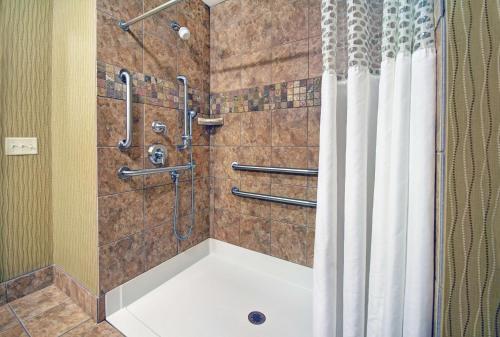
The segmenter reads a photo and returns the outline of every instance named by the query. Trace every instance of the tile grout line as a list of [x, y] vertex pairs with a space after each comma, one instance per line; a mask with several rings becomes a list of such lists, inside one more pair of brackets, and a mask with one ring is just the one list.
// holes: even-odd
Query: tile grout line
[[27, 335], [28, 337], [32, 337], [24, 323], [20, 318], [15, 311], [8, 302], [7, 304], [8, 306], [11, 311], [19, 324], [20, 324], [22, 328]]
[[81, 322], [75, 326], [74, 326], [70, 328], [66, 331], [58, 335], [58, 337], [59, 337], [63, 336], [72, 331], [76, 329], [84, 324], [89, 321], [94, 321], [92, 320], [94, 319], [90, 318], [86, 320], [85, 320], [82, 322]]

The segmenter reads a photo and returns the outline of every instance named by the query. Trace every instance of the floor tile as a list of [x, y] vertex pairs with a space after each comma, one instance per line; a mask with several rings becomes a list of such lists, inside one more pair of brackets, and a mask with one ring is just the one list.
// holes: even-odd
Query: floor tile
[[79, 307], [74, 303], [69, 300], [66, 302], [62, 303], [38, 316], [30, 318], [23, 322], [29, 333], [32, 337], [51, 337], [58, 336], [72, 329], [82, 323], [90, 319], [90, 317]]
[[0, 337], [29, 337], [26, 333], [22, 327], [18, 322], [17, 325], [14, 326], [8, 329], [1, 332], [0, 333]]
[[104, 322], [97, 324], [92, 320], [88, 320], [77, 327], [71, 330], [67, 333], [62, 336], [67, 337], [102, 337], [106, 336], [111, 337], [119, 337], [123, 336], [122, 334], [107, 322]]
[[18, 322], [8, 305], [4, 305], [0, 307], [0, 332], [4, 331], [16, 325]]
[[53, 308], [69, 299], [64, 293], [55, 286], [52, 285], [15, 301], [9, 304], [17, 316], [22, 320], [39, 315], [44, 312]]

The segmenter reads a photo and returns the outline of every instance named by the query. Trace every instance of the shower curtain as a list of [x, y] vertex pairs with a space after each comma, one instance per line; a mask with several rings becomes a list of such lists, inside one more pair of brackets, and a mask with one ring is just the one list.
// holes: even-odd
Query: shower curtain
[[395, 0], [322, 0], [322, 43], [324, 71], [322, 78], [322, 106], [320, 130], [320, 148], [314, 267], [314, 337], [354, 337], [431, 336], [433, 293], [434, 178], [435, 100], [436, 92], [433, 2], [429, 0], [409, 1]]

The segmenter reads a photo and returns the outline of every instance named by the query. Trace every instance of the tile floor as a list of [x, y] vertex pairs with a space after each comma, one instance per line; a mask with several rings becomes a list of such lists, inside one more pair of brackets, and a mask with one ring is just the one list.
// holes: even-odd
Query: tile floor
[[59, 336], [72, 337], [79, 336], [96, 337], [103, 336], [118, 337], [122, 335], [107, 322], [97, 324], [77, 305], [67, 296], [55, 286], [53, 285], [0, 307], [0, 337], [55, 337]]

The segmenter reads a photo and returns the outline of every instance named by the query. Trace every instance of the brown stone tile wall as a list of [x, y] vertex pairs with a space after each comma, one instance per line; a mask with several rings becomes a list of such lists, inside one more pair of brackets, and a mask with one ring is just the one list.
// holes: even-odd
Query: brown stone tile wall
[[236, 197], [231, 194], [231, 187], [236, 186], [241, 190], [303, 199], [316, 200], [317, 178], [232, 171], [231, 163], [237, 161], [243, 164], [304, 168], [318, 168], [320, 104], [321, 49], [320, 0], [227, 0], [211, 9], [211, 113], [224, 116], [224, 125], [211, 136], [210, 151], [210, 174], [213, 178], [211, 202], [212, 211], [211, 232], [214, 238], [303, 265], [312, 266], [314, 242], [315, 209], [284, 205]]
[[315, 200], [317, 183], [315, 178], [296, 176], [235, 171], [231, 167], [231, 163], [235, 161], [244, 164], [285, 167], [308, 168], [317, 168], [319, 123], [320, 107], [312, 107], [225, 114], [225, 124], [211, 138], [211, 160], [213, 223], [213, 237], [237, 245], [305, 265], [312, 266], [315, 214], [314, 209], [270, 203], [263, 201], [239, 198], [231, 194], [231, 188], [235, 186], [245, 191], [304, 199]]
[[314, 242], [315, 209], [284, 205], [236, 197], [231, 194], [231, 187], [236, 186], [245, 191], [304, 199], [315, 200], [317, 180], [313, 178], [234, 171], [231, 167], [232, 162], [237, 161], [243, 164], [305, 168], [317, 168], [318, 161], [321, 73], [321, 0], [228, 0], [211, 8], [211, 80], [211, 114], [224, 116], [224, 126], [211, 136], [210, 149], [210, 158], [212, 182], [212, 235], [217, 239], [300, 264], [312, 266]]
[[211, 8], [210, 24], [211, 52], [210, 58], [211, 81], [211, 93], [218, 93], [231, 91], [263, 85], [318, 77], [322, 74], [321, 47], [320, 0], [228, 0]]
[[[163, 3], [163, 0], [97, 0], [97, 81], [98, 194], [100, 293], [99, 310], [103, 307], [103, 294], [209, 237], [209, 136], [202, 127], [194, 126], [194, 159], [196, 163], [196, 198], [195, 225], [192, 237], [187, 242], [177, 242], [172, 231], [174, 195], [174, 187], [168, 174], [146, 177], [137, 177], [124, 181], [117, 177], [118, 168], [125, 165], [133, 169], [153, 167], [147, 158], [147, 149], [151, 144], [160, 143], [168, 148], [167, 166], [185, 164], [188, 160], [188, 153], [176, 151], [175, 145], [181, 142], [182, 124], [182, 112], [178, 110], [183, 94], [175, 78], [179, 73], [188, 76], [190, 89], [189, 96], [190, 105], [203, 114], [208, 111], [209, 75], [209, 10], [201, 0], [186, 0], [130, 27], [130, 32], [123, 32], [116, 24], [121, 19], [130, 19]], [[122, 152], [117, 147], [118, 142], [125, 134], [125, 111], [124, 88], [117, 75], [122, 67], [132, 71], [134, 88], [134, 119], [132, 148]], [[190, 197], [191, 185], [189, 173], [181, 173], [179, 227], [182, 234], [186, 231], [191, 217]], [[169, 28], [170, 20], [175, 20], [191, 29], [191, 38], [184, 42]], [[167, 124], [167, 135], [158, 135], [151, 130], [151, 122], [157, 119]]]

